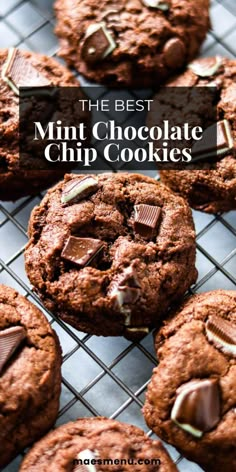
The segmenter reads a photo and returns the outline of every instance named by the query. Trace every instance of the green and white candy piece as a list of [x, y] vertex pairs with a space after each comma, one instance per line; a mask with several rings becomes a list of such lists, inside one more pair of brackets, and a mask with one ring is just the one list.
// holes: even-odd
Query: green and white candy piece
[[89, 194], [97, 189], [98, 183], [97, 179], [93, 177], [85, 177], [84, 179], [80, 180], [75, 179], [69, 182], [64, 189], [62, 193], [61, 200], [62, 203], [65, 204], [73, 201], [74, 200], [78, 200], [84, 198], [84, 196]]
[[[97, 32], [101, 30], [105, 37], [108, 43], [108, 45], [104, 52], [102, 54], [101, 58], [104, 59], [112, 53], [113, 51], [117, 46], [111, 34], [106, 27], [106, 23], [105, 22], [102, 22], [94, 24], [89, 25], [89, 26], [86, 33], [86, 38], [88, 38], [92, 36]], [[96, 54], [96, 48], [94, 47], [90, 47], [88, 51], [89, 54]]]
[[216, 348], [229, 355], [236, 357], [236, 326], [231, 322], [218, 316], [214, 315], [209, 318], [206, 324], [206, 333], [208, 340], [214, 344]]
[[86, 472], [97, 472], [95, 465], [91, 464], [91, 461], [97, 458], [98, 456], [98, 454], [88, 449], [86, 449], [77, 454], [76, 459], [78, 462], [78, 464], [74, 466], [73, 472], [81, 472], [86, 470]]
[[220, 157], [225, 155], [233, 149], [234, 145], [234, 141], [232, 136], [230, 123], [225, 119], [216, 123], [215, 123], [204, 130], [202, 137], [200, 141], [195, 142], [192, 148], [192, 162], [196, 161], [200, 159], [208, 159], [212, 157]]
[[204, 433], [209, 431], [217, 425], [220, 420], [220, 394], [218, 382], [216, 379], [202, 379], [198, 380], [193, 380], [188, 382], [177, 389], [177, 394], [175, 402], [171, 412], [171, 420], [183, 430], [197, 438], [201, 438]]
[[160, 0], [142, 0], [143, 4], [148, 7], [165, 11], [169, 10], [169, 4]]
[[8, 77], [7, 72], [15, 54], [15, 48], [10, 48], [8, 54], [7, 60], [3, 67], [2, 66], [2, 71], [1, 76], [3, 81], [7, 83], [8, 86], [12, 89], [15, 94], [15, 95], [19, 95], [19, 89]]
[[124, 316], [124, 325], [126, 326], [130, 326], [131, 322], [131, 309], [126, 305], [125, 305], [127, 298], [127, 294], [125, 290], [121, 290], [117, 287], [116, 287], [111, 291], [110, 296], [113, 300], [114, 298], [117, 306], [118, 306], [120, 313], [122, 313]]
[[[31, 63], [30, 59], [24, 56], [21, 51], [15, 48], [10, 48], [8, 51], [8, 55], [5, 63], [2, 68], [1, 76], [3, 81], [12, 89], [15, 95], [19, 96], [20, 92], [20, 87], [42, 88], [51, 85], [51, 82], [34, 67]], [[23, 95], [27, 95], [25, 91]], [[30, 96], [32, 93], [29, 92]], [[46, 94], [48, 95], [48, 91]]]
[[206, 77], [210, 77], [214, 75], [218, 70], [222, 64], [222, 58], [218, 56], [216, 56], [215, 61], [215, 63], [209, 66], [209, 65], [204, 64], [204, 60], [203, 62], [198, 61], [194, 61], [194, 62], [189, 64], [188, 67], [192, 72], [198, 76], [203, 78]]
[[130, 267], [126, 268], [116, 281], [113, 284], [113, 286], [109, 294], [111, 298], [115, 300], [115, 304], [118, 308], [120, 312], [124, 315], [124, 326], [131, 326], [131, 309], [129, 305], [134, 305], [140, 296], [141, 288], [139, 282], [136, 277], [136, 275], [132, 264]]

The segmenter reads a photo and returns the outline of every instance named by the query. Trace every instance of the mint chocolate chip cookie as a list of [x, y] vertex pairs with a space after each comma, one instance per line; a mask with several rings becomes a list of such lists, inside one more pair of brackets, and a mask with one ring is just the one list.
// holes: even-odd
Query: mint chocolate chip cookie
[[187, 199], [191, 207], [201, 211], [211, 213], [222, 212], [236, 209], [236, 60], [219, 57], [208, 58], [198, 59], [192, 63], [184, 73], [169, 82], [170, 86], [187, 87], [205, 87], [210, 87], [212, 92], [212, 110], [206, 109], [198, 103], [189, 107], [183, 102], [183, 108], [177, 111], [173, 109], [173, 103], [166, 104], [166, 112], [173, 116], [174, 113], [184, 114], [184, 105], [189, 112], [186, 116], [186, 122], [190, 122], [195, 114], [199, 125], [205, 125], [205, 120], [209, 118], [212, 111], [216, 109], [214, 120], [216, 119], [215, 130], [210, 125], [205, 131], [203, 137], [198, 148], [194, 145], [192, 149], [192, 156], [200, 159], [197, 163], [197, 169], [177, 170], [161, 170], [161, 180], [174, 191]]
[[107, 173], [98, 175], [67, 175], [64, 180], [48, 192], [38, 207], [33, 210], [29, 225], [29, 241], [25, 254], [26, 270], [29, 278], [43, 302], [54, 313], [79, 330], [90, 333], [107, 336], [123, 335], [131, 339], [142, 338], [153, 326], [157, 326], [173, 301], [179, 299], [196, 279], [197, 273], [195, 266], [195, 233], [190, 209], [182, 198], [176, 196], [164, 186], [153, 179], [140, 175], [123, 173], [111, 174]]
[[[48, 187], [62, 178], [65, 172], [65, 168], [62, 164], [55, 168], [55, 164], [50, 168], [42, 168], [42, 158], [43, 152], [36, 154], [36, 148], [32, 148], [32, 153], [28, 151], [29, 156], [32, 160], [26, 162], [27, 166], [22, 166], [22, 161], [19, 154], [20, 147], [19, 122], [19, 101], [20, 87], [36, 87], [41, 90], [45, 87], [79, 87], [79, 83], [71, 73], [66, 68], [50, 57], [26, 51], [10, 48], [10, 49], [0, 49], [0, 131], [1, 135], [0, 156], [0, 200], [15, 200], [24, 196], [37, 194], [39, 191]], [[43, 116], [48, 116], [48, 121], [52, 106], [47, 97], [39, 103], [29, 99], [29, 112], [27, 115], [27, 125], [34, 122], [33, 113], [35, 113], [35, 121], [38, 121], [40, 106], [44, 107], [45, 112]], [[60, 107], [54, 107], [52, 112], [62, 113], [62, 117], [66, 116], [68, 104], [63, 104], [63, 100], [58, 101]], [[81, 120], [88, 124], [89, 118], [86, 113]], [[21, 105], [20, 110], [24, 109]], [[40, 161], [38, 158], [40, 154]], [[47, 163], [46, 159], [43, 160]]]
[[167, 452], [159, 440], [152, 440], [138, 427], [102, 417], [94, 418], [83, 418], [61, 426], [50, 433], [35, 445], [25, 458], [20, 468], [20, 472], [52, 472], [56, 471], [89, 472], [97, 472], [102, 470], [109, 472], [116, 470], [123, 472], [134, 469], [138, 472], [177, 472], [177, 469]]
[[56, 419], [58, 411], [61, 386], [61, 352], [59, 342], [56, 334], [52, 329], [46, 318], [39, 309], [11, 288], [0, 284], [0, 469], [8, 464], [18, 453], [38, 439], [52, 427]]
[[209, 28], [209, 0], [119, 0], [103, 0], [99, 2], [95, 0], [56, 0], [55, 7], [57, 19], [56, 32], [60, 40], [60, 54], [67, 62], [88, 78], [109, 86], [149, 87], [158, 85], [196, 56]]
[[155, 337], [155, 343], [159, 364], [154, 370], [152, 378], [148, 388], [144, 410], [144, 415], [148, 425], [161, 438], [174, 446], [188, 459], [197, 462], [205, 471], [212, 472], [216, 469], [232, 472], [236, 469], [236, 457], [235, 453], [236, 433], [236, 292], [230, 291], [218, 290], [193, 296], [186, 300], [176, 313], [171, 314]]

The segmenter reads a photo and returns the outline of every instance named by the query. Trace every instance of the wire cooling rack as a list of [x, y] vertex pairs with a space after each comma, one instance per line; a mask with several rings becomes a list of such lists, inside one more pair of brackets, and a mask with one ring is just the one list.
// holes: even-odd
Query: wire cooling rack
[[[42, 309], [59, 336], [63, 351], [63, 364], [62, 369], [63, 379], [60, 409], [57, 425], [85, 416], [103, 415], [136, 425], [144, 429], [150, 436], [154, 437], [145, 424], [141, 411], [145, 396], [145, 391], [156, 362], [151, 333], [139, 343], [132, 343], [122, 338], [100, 338], [79, 332], [62, 322], [57, 320], [43, 308], [36, 296], [31, 290], [24, 269], [24, 247], [27, 241], [27, 226], [30, 213], [34, 206], [40, 203], [41, 194], [34, 198], [25, 198], [13, 203], [0, 203], [0, 282], [13, 287]], [[236, 289], [236, 211], [215, 216], [209, 215], [193, 211], [197, 235], [197, 266], [200, 277], [191, 292], [202, 292], [219, 288]], [[55, 20], [53, 12], [53, 2], [49, 0], [0, 0], [0, 47], [9, 47], [14, 46], [55, 56], [58, 48], [57, 40], [53, 32]], [[236, 48], [236, 0], [213, 0], [211, 4], [211, 16], [213, 28], [203, 46], [202, 51], [203, 56], [219, 54], [235, 58]], [[166, 446], [181, 472], [196, 472], [201, 470], [198, 466], [186, 460], [171, 446]], [[16, 472], [22, 459], [20, 454], [3, 472]], [[152, 177], [158, 178], [153, 172]]]

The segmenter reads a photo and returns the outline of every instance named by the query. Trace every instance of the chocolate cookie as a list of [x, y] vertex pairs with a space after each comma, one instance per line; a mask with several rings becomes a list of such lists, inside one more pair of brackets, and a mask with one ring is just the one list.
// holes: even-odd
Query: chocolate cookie
[[50, 433], [36, 444], [28, 454], [24, 460], [20, 468], [21, 472], [27, 471], [28, 472], [38, 471], [42, 472], [67, 471], [85, 471], [97, 472], [101, 470], [105, 472], [116, 470], [122, 471], [132, 470], [132, 464], [138, 472], [177, 472], [177, 469], [159, 440], [154, 441], [148, 438], [142, 430], [132, 425], [101, 417], [80, 419], [62, 426]]
[[32, 213], [29, 225], [29, 241], [25, 254], [26, 270], [30, 280], [45, 305], [64, 320], [79, 330], [98, 335], [124, 335], [132, 340], [141, 337], [148, 332], [150, 327], [156, 326], [172, 302], [182, 296], [191, 284], [195, 282], [197, 274], [195, 267], [195, 235], [190, 209], [183, 199], [174, 195], [164, 186], [154, 180], [141, 175], [121, 173], [116, 174], [109, 173], [96, 176], [67, 175], [64, 180], [48, 192], [40, 204]]
[[58, 22], [55, 30], [60, 40], [60, 55], [80, 72], [90, 79], [109, 86], [128, 86], [143, 87], [156, 86], [162, 82], [175, 71], [181, 69], [188, 61], [193, 59], [196, 55], [209, 27], [209, 0], [141, 0], [103, 0], [99, 2], [95, 0], [73, 0], [69, 2], [65, 0], [57, 0], [55, 6]]
[[[169, 84], [174, 86], [191, 87], [203, 86], [202, 87], [211, 85], [215, 87], [214, 102], [217, 108], [217, 150], [218, 158], [213, 160], [207, 158], [210, 154], [209, 144], [210, 140], [206, 139], [206, 155], [202, 162], [200, 170], [165, 170], [161, 171], [161, 180], [173, 190], [186, 198], [191, 206], [196, 209], [210, 213], [221, 212], [236, 209], [236, 94], [236, 60], [226, 59], [228, 58], [214, 57], [216, 58], [199, 59], [190, 64], [188, 70]], [[208, 116], [208, 112], [195, 106], [195, 112], [200, 113], [199, 120], [204, 119], [204, 116]], [[170, 104], [170, 114], [171, 112], [172, 104]], [[187, 119], [191, 120], [190, 115]]]
[[152, 378], [148, 388], [144, 409], [144, 413], [147, 423], [160, 437], [174, 446], [189, 459], [195, 461], [208, 472], [218, 471], [232, 472], [236, 470], [236, 456], [235, 451], [236, 435], [236, 292], [220, 290], [193, 296], [182, 305], [177, 312], [172, 314], [163, 327], [156, 335], [155, 344], [160, 364], [154, 369]]
[[61, 168], [50, 170], [39, 170], [40, 167], [36, 165], [34, 160], [35, 169], [28, 168], [24, 169], [20, 166], [19, 157], [19, 86], [37, 87], [50, 86], [62, 86], [66, 87], [79, 85], [79, 83], [67, 69], [58, 63], [52, 58], [30, 52], [13, 49], [4, 49], [0, 51], [0, 131], [1, 135], [0, 156], [0, 200], [15, 200], [26, 195], [33, 195], [61, 179], [66, 171]]
[[6, 465], [21, 451], [44, 434], [53, 426], [58, 413], [61, 379], [60, 367], [61, 363], [61, 352], [59, 342], [55, 332], [51, 329], [50, 325], [41, 311], [11, 288], [0, 285], [0, 468]]

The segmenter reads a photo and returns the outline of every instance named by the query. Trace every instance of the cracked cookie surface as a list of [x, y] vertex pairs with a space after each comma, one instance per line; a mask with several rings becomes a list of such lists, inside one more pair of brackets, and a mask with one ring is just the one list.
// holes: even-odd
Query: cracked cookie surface
[[39, 206], [33, 210], [29, 225], [29, 241], [25, 254], [26, 270], [29, 278], [45, 305], [65, 321], [82, 331], [99, 335], [124, 335], [131, 339], [141, 338], [153, 326], [157, 326], [161, 318], [166, 312], [173, 301], [181, 297], [196, 279], [197, 273], [195, 267], [195, 233], [190, 209], [183, 199], [174, 195], [164, 186], [153, 179], [141, 175], [121, 173], [115, 174], [110, 173], [91, 176], [67, 175], [64, 180], [48, 192]]
[[[159, 364], [154, 370], [148, 389], [144, 409], [144, 416], [149, 427], [164, 440], [172, 444], [187, 458], [198, 463], [205, 471], [213, 472], [217, 468], [226, 472], [233, 472], [236, 467], [235, 447], [236, 437], [236, 357], [236, 292], [232, 291], [217, 290], [212, 292], [195, 295], [186, 300], [181, 307], [164, 322], [164, 327], [155, 335], [155, 343]], [[200, 431], [196, 430], [196, 423]]]
[[58, 22], [55, 30], [60, 40], [60, 55], [71, 65], [88, 78], [109, 86], [129, 86], [142, 87], [157, 86], [175, 71], [181, 69], [186, 63], [197, 55], [200, 46], [205, 37], [210, 25], [209, 18], [209, 0], [165, 0], [161, 1], [137, 0], [103, 0], [99, 2], [95, 0], [57, 0], [55, 7]]
[[[177, 468], [172, 461], [160, 441], [149, 439], [142, 430], [135, 426], [102, 417], [95, 418], [86, 418], [71, 422], [60, 427], [50, 433], [35, 445], [24, 460], [19, 471], [35, 472], [40, 470], [42, 472], [67, 471], [78, 470], [81, 468], [85, 468], [95, 472], [101, 470], [105, 472], [113, 471], [115, 469], [121, 472], [129, 471], [132, 467], [132, 462], [124, 464], [124, 461], [133, 461], [136, 472], [153, 472], [157, 470], [161, 472], [177, 472]], [[106, 464], [94, 465], [90, 463], [89, 467], [77, 465], [73, 467], [73, 461], [83, 459], [98, 461], [102, 461], [107, 459], [119, 461], [115, 464]], [[151, 464], [152, 460], [159, 460], [161, 464], [155, 463]], [[142, 463], [146, 460], [151, 462], [146, 464]], [[123, 464], [119, 463], [123, 458]]]
[[[11, 288], [0, 284], [0, 358], [1, 362], [0, 379], [0, 468], [12, 460], [17, 454], [48, 431], [54, 424], [58, 411], [61, 386], [61, 375], [60, 371], [61, 361], [61, 352], [59, 342], [56, 334], [41, 311], [26, 299]], [[24, 332], [21, 340], [9, 354], [9, 348], [17, 335], [20, 331]]]

